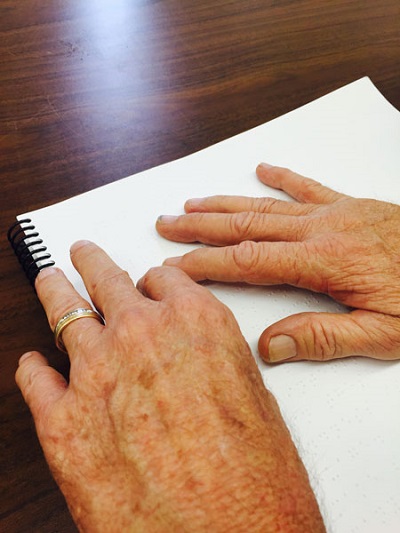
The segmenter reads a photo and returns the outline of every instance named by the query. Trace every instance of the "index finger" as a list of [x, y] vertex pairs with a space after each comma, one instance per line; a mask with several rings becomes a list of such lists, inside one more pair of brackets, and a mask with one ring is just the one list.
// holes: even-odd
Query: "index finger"
[[321, 292], [323, 281], [327, 276], [327, 267], [323, 261], [313, 260], [308, 252], [306, 242], [262, 242], [244, 241], [237, 245], [218, 248], [198, 248], [180, 257], [170, 258], [164, 261], [164, 265], [178, 267], [188, 274], [195, 281], [209, 280], [227, 282], [243, 282], [251, 284], [268, 285], [288, 284], [294, 286]]

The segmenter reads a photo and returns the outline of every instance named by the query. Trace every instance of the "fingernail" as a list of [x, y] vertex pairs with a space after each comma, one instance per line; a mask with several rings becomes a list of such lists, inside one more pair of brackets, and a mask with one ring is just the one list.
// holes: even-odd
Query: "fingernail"
[[268, 349], [268, 360], [272, 362], [277, 362], [285, 360], [297, 356], [297, 347], [295, 342], [293, 338], [287, 335], [278, 335], [271, 338]]
[[266, 169], [270, 169], [273, 168], [273, 165], [263, 162], [259, 164], [259, 167]]
[[168, 266], [174, 266], [178, 265], [181, 261], [182, 258], [180, 256], [178, 257], [173, 257], [166, 259], [163, 263], [163, 265]]
[[39, 273], [37, 277], [38, 280], [38, 278], [42, 279], [48, 276], [56, 274], [59, 272], [59, 269], [55, 267], [50, 266], [48, 267], [44, 267]]
[[21, 365], [26, 359], [30, 358], [33, 354], [33, 352], [28, 352], [24, 354], [19, 358], [19, 365]]
[[185, 204], [185, 207], [195, 207], [195, 208], [204, 203], [205, 198], [190, 198], [192, 199], [188, 199]]
[[157, 222], [157, 223], [162, 224], [168, 224], [173, 222], [177, 220], [178, 217], [176, 216], [166, 215], [162, 215], [158, 217]]
[[73, 253], [79, 249], [85, 246], [89, 245], [93, 245], [94, 243], [88, 240], [80, 240], [71, 245], [70, 251], [71, 255]]

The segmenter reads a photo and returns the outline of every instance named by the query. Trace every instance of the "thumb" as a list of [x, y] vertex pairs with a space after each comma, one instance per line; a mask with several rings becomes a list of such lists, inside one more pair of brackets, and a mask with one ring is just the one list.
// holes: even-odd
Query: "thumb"
[[260, 337], [258, 346], [261, 357], [267, 362], [273, 363], [277, 362], [306, 360], [321, 361], [353, 356], [366, 356], [377, 359], [388, 360], [400, 359], [400, 318], [383, 314], [361, 310], [356, 310], [347, 314], [319, 313], [300, 313], [281, 320], [266, 329]]
[[15, 378], [25, 400], [31, 410], [39, 435], [46, 425], [46, 421], [49, 411], [58, 399], [62, 397], [67, 388], [67, 384], [63, 376], [50, 366], [44, 356], [37, 352], [28, 352], [20, 358], [18, 367]]

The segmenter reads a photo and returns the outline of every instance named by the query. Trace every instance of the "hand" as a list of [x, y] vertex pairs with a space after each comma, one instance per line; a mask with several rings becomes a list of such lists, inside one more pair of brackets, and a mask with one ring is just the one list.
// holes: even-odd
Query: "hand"
[[356, 355], [362, 355], [388, 360], [400, 358], [400, 206], [368, 199], [357, 199], [336, 192], [286, 169], [260, 164], [257, 169], [258, 178], [268, 186], [285, 191], [298, 202], [282, 201], [270, 198], [255, 198], [220, 196], [190, 200], [185, 205], [186, 215], [178, 217], [160, 217], [157, 223], [158, 233], [171, 240], [186, 242], [200, 241], [219, 248], [200, 248], [181, 257], [166, 259], [165, 264], [179, 267], [197, 281], [206, 279], [229, 282], [243, 282], [268, 285], [283, 283], [324, 293], [354, 309], [347, 314], [315, 313], [301, 313], [286, 318], [268, 327], [262, 334], [259, 341], [259, 352], [267, 362], [309, 360], [325, 360]]
[[[67, 326], [62, 335], [71, 361], [69, 385], [37, 352], [25, 354], [21, 359], [16, 379], [32, 412], [41, 444], [53, 474], [65, 496], [73, 517], [82, 532], [202, 532], [251, 531], [322, 532], [324, 528], [305, 472], [274, 400], [264, 387], [255, 362], [232, 314], [207, 290], [197, 285], [179, 269], [163, 267], [151, 270], [140, 282], [138, 291], [128, 276], [100, 249], [92, 243], [82, 242], [72, 247], [72, 261], [82, 277], [94, 303], [105, 318], [105, 326], [92, 319], [80, 319]], [[37, 293], [46, 311], [52, 330], [61, 316], [74, 309], [89, 306], [78, 294], [59, 269], [47, 268], [40, 273], [36, 282]]]

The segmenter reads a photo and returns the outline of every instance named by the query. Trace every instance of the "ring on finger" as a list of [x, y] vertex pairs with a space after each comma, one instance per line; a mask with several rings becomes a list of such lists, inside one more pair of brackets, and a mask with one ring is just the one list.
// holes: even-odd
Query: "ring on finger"
[[54, 332], [55, 343], [58, 349], [63, 352], [67, 353], [64, 343], [62, 339], [62, 334], [65, 328], [70, 324], [76, 320], [83, 318], [93, 318], [97, 320], [104, 325], [104, 320], [101, 315], [92, 309], [82, 308], [78, 308], [74, 310], [69, 312], [60, 318], [57, 323], [55, 327]]

